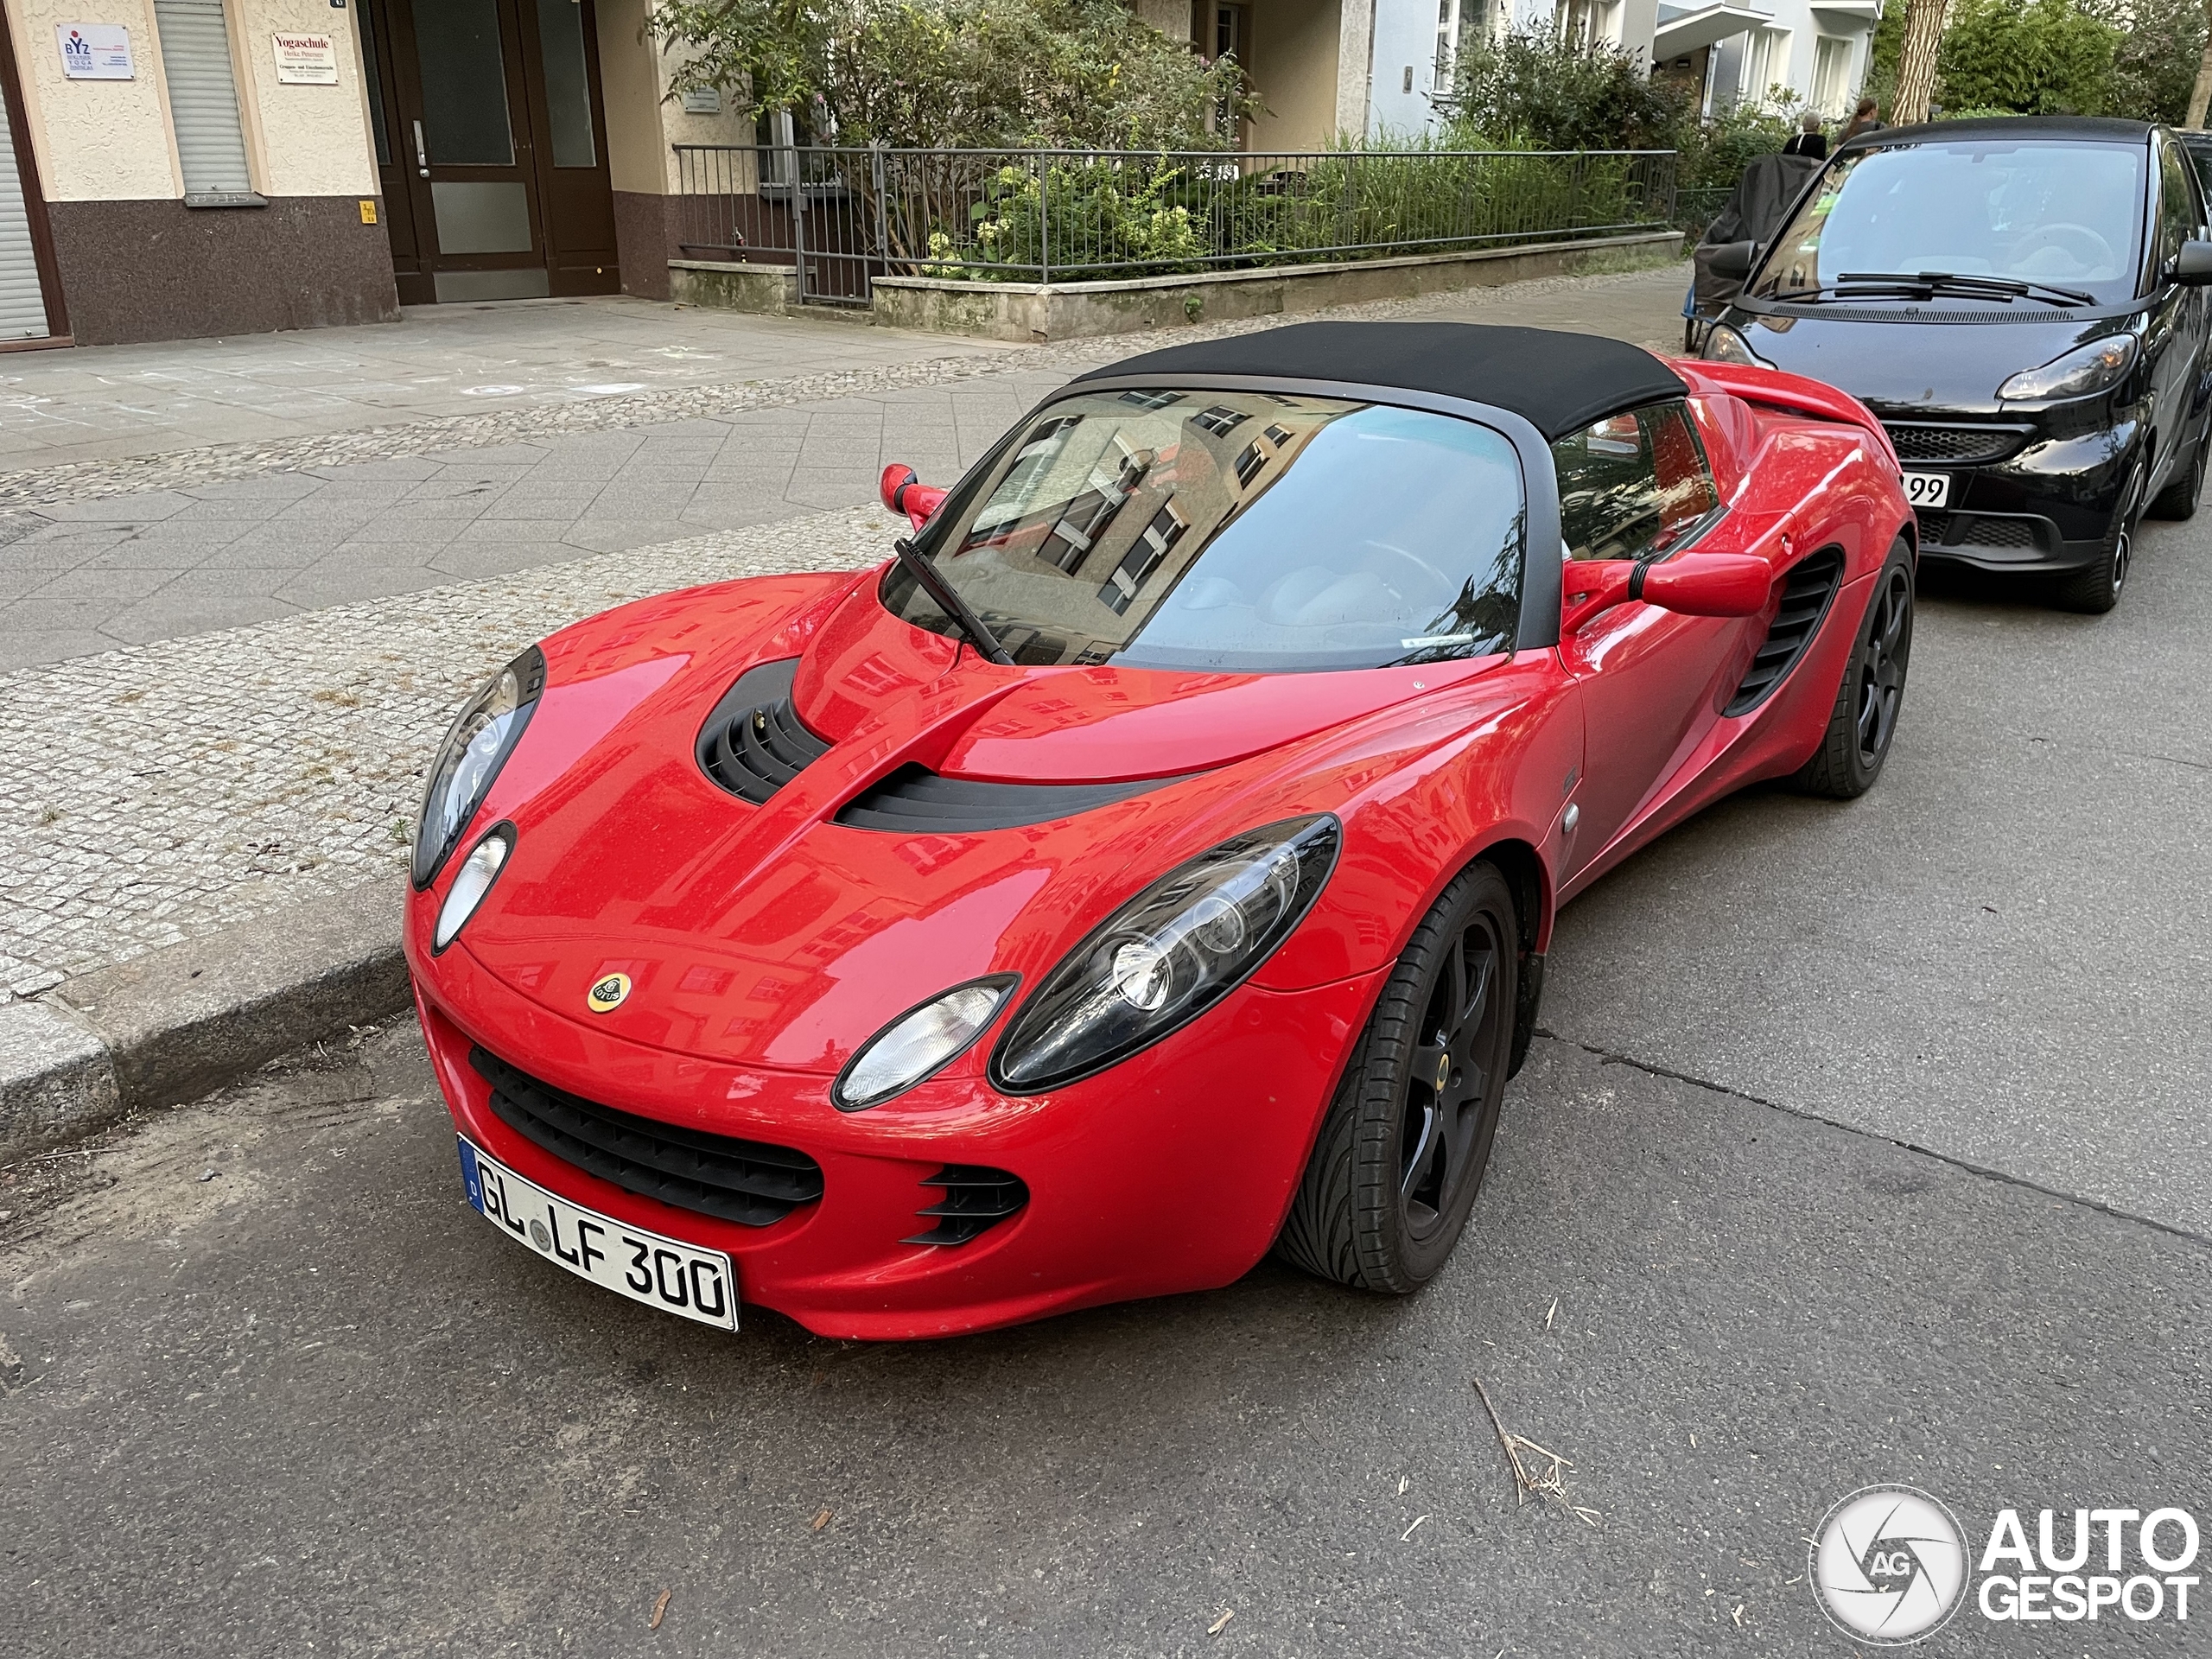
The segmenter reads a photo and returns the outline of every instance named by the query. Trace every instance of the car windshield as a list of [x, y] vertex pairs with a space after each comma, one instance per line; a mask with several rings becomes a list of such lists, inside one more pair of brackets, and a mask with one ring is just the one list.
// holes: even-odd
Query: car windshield
[[2145, 149], [2121, 143], [2034, 141], [1955, 141], [1906, 143], [1847, 155], [1830, 163], [1814, 193], [1775, 242], [1778, 255], [1766, 263], [1751, 292], [1763, 298], [1829, 285], [1858, 273], [1948, 273], [2064, 287], [2111, 303], [2132, 296], [2140, 261], [2139, 240], [2145, 189]]
[[[1166, 389], [1081, 395], [1049, 404], [1014, 435], [969, 489], [950, 501], [926, 540], [938, 569], [1018, 661], [1256, 672], [1347, 669], [1453, 659], [1511, 651], [1517, 626], [1522, 564], [1523, 482], [1515, 449], [1494, 429], [1444, 415], [1333, 397]], [[915, 626], [949, 634], [957, 631], [917, 582], [895, 566], [882, 588], [885, 604]]]

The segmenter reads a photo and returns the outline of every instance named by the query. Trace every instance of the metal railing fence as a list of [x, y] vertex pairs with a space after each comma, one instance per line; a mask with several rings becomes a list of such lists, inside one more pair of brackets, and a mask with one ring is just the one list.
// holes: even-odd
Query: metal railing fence
[[797, 267], [804, 302], [867, 305], [871, 279], [885, 274], [1030, 283], [1143, 276], [1433, 252], [1497, 245], [1583, 238], [1668, 225], [1675, 218], [1675, 151], [1374, 151], [1213, 152], [849, 149], [753, 145], [678, 145], [678, 245], [686, 258]]

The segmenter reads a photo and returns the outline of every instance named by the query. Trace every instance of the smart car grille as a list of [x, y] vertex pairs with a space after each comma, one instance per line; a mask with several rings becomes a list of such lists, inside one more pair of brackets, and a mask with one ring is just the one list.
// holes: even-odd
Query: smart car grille
[[2037, 520], [2031, 518], [1981, 516], [1962, 513], [1921, 513], [1918, 518], [1926, 543], [1943, 547], [1978, 547], [1986, 549], [2031, 550], [2040, 546]]
[[1060, 785], [1018, 784], [944, 778], [915, 764], [897, 769], [848, 804], [832, 821], [849, 827], [903, 832], [970, 833], [1040, 823], [1070, 817], [1181, 780], [1172, 777], [1103, 784]]
[[1818, 550], [1789, 571], [1777, 615], [1739, 687], [1722, 712], [1728, 716], [1743, 715], [1763, 702], [1786, 676], [1814, 638], [1838, 588], [1844, 566], [1842, 551], [1833, 548]]
[[791, 701], [791, 688], [798, 661], [796, 658], [756, 666], [742, 674], [710, 714], [697, 740], [697, 760], [707, 776], [725, 790], [755, 804], [764, 804], [781, 787], [830, 748], [830, 743], [814, 734], [800, 720]]
[[904, 1239], [901, 1243], [938, 1245], [962, 1245], [1019, 1212], [1030, 1200], [1026, 1183], [1007, 1172], [986, 1166], [947, 1165], [922, 1184], [941, 1189], [944, 1196], [938, 1202], [921, 1209], [917, 1213], [935, 1222], [927, 1230]]
[[677, 1207], [747, 1226], [767, 1226], [823, 1195], [821, 1167], [810, 1156], [794, 1149], [673, 1126], [581, 1099], [542, 1083], [479, 1046], [471, 1050], [471, 1065], [491, 1084], [490, 1109], [509, 1128], [553, 1155], [626, 1190]]
[[1991, 462], [2012, 453], [2031, 429], [2024, 427], [1998, 427], [1981, 424], [1963, 426], [1885, 423], [1900, 461], [1939, 461], [1964, 464]]

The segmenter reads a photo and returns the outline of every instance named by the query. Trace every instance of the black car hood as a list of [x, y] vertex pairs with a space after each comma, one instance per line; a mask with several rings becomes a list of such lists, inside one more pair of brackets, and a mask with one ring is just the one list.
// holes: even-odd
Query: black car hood
[[1959, 309], [1868, 304], [1821, 308], [1728, 308], [1723, 319], [1743, 334], [1753, 351], [1775, 367], [1819, 380], [1850, 393], [1885, 419], [1907, 420], [1957, 415], [1996, 416], [2001, 409], [1995, 390], [2009, 375], [2043, 365], [2086, 340], [2113, 332], [2121, 322], [2108, 308], [2088, 314], [2042, 309], [2007, 317], [1995, 305], [1973, 313], [1975, 321], [1957, 320]]

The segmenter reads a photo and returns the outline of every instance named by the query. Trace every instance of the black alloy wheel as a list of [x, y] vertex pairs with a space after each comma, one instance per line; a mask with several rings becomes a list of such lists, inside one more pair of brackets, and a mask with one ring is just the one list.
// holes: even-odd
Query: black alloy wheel
[[1415, 1291], [1442, 1267], [1465, 1227], [1489, 1163], [1510, 1067], [1521, 964], [1521, 939], [1511, 887], [1494, 864], [1478, 862], [1456, 877], [1417, 929], [1381, 995], [1321, 1128], [1276, 1247], [1286, 1260], [1316, 1276], [1360, 1288], [1398, 1294]]
[[2212, 427], [2200, 434], [2193, 448], [2188, 466], [2152, 501], [2145, 516], [2166, 520], [2184, 521], [2194, 516], [2207, 476], [2208, 458], [2212, 458]]
[[1900, 537], [1877, 575], [1819, 747], [1792, 780], [1804, 792], [1840, 799], [1855, 798], [1871, 787], [1881, 772], [1894, 738], [1908, 677], [1913, 632], [1915, 566], [1910, 545]]
[[2146, 476], [2145, 464], [2139, 461], [2129, 478], [2098, 556], [2087, 565], [2058, 579], [2056, 601], [2063, 608], [2086, 614], [2101, 614], [2114, 608], [2125, 588], [2132, 563], [2133, 531], [2141, 515], [2142, 499]]

